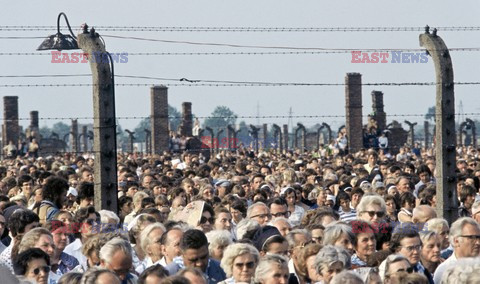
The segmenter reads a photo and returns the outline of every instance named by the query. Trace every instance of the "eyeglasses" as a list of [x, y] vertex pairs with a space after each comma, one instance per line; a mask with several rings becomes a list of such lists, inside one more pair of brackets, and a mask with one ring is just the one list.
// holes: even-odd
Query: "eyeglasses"
[[290, 217], [291, 213], [290, 211], [285, 211], [287, 212], [280, 212], [273, 214], [270, 215], [274, 217], [276, 218], [283, 217], [287, 218]]
[[243, 269], [245, 266], [247, 269], [251, 269], [255, 267], [255, 262], [249, 262], [245, 263], [237, 263], [233, 264], [239, 269]]
[[466, 238], [470, 240], [476, 241], [480, 240], [480, 235], [460, 235], [460, 237]]
[[395, 272], [403, 272], [412, 273], [414, 269], [413, 267], [411, 267], [404, 269], [400, 269]]
[[379, 218], [380, 218], [384, 217], [385, 213], [386, 212], [380, 211], [364, 211], [361, 213], [368, 213], [368, 214], [372, 219], [375, 215]]
[[250, 219], [256, 218], [265, 219], [271, 219], [272, 217], [272, 215], [270, 214], [258, 214], [260, 215], [255, 215], [250, 217]]
[[44, 266], [36, 268], [33, 271], [34, 275], [39, 275], [41, 271], [42, 271], [47, 274], [49, 273], [51, 269], [50, 268], [49, 266]]
[[200, 224], [204, 224], [208, 221], [211, 225], [212, 224], [214, 223], [214, 219], [212, 218], [207, 218], [203, 216], [202, 215], [200, 222]]
[[421, 245], [407, 246], [409, 247], [401, 246], [404, 248], [409, 252], [413, 252], [415, 250], [417, 251], [422, 249], [423, 246], [420, 244]]

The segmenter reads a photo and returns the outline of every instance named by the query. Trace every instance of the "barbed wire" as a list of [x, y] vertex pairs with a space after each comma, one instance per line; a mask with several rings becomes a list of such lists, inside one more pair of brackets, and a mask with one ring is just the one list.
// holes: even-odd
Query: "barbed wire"
[[[127, 52], [123, 52], [128, 56], [210, 56], [217, 55], [221, 56], [236, 55], [303, 55], [328, 54], [345, 54], [355, 52], [373, 52], [372, 49], [358, 49], [354, 50], [335, 50], [313, 51], [287, 51], [265, 52]], [[39, 52], [0, 52], [0, 56], [51, 56], [51, 53]], [[448, 50], [451, 52], [473, 52], [480, 51], [480, 48], [476, 47], [466, 47], [462, 48], [454, 48]], [[410, 52], [414, 51], [419, 52], [425, 52], [425, 49], [396, 49], [393, 51], [406, 51]], [[382, 49], [375, 49], [375, 51], [386, 51]], [[116, 52], [109, 52], [113, 54]]]
[[[325, 115], [262, 115], [264, 116], [256, 115], [243, 115], [221, 116], [194, 116], [194, 118], [203, 119], [276, 119], [283, 119], [290, 118], [294, 119], [303, 118], [345, 118], [346, 114], [336, 115], [337, 114], [331, 115], [327, 114]], [[135, 120], [155, 118], [182, 119], [184, 116], [158, 115], [150, 115], [148, 116], [116, 116], [116, 119], [121, 120]], [[73, 116], [71, 117], [39, 117], [38, 120], [96, 120], [101, 118], [92, 116]], [[426, 117], [425, 113], [420, 114], [387, 114], [388, 117]], [[480, 116], [480, 112], [472, 112], [470, 113], [455, 113], [454, 116]], [[0, 121], [25, 121], [32, 119], [29, 117], [24, 117], [13, 120], [0, 117]], [[361, 116], [357, 115], [350, 115], [350, 117], [357, 117], [368, 118], [372, 114], [362, 114]], [[441, 116], [440, 114], [429, 114], [430, 117]]]
[[[181, 84], [175, 83], [161, 84], [167, 87], [277, 87], [294, 86], [299, 87], [341, 86], [345, 86], [345, 83], [275, 83], [271, 82], [245, 83], [203, 83], [193, 82], [190, 84]], [[98, 85], [100, 86], [103, 84], [83, 83], [68, 83], [64, 84], [0, 84], [0, 88], [21, 88], [44, 87], [90, 87]], [[351, 84], [349, 85], [374, 86], [433, 86], [439, 83], [431, 82], [407, 82], [405, 83], [373, 83]], [[115, 87], [150, 87], [155, 85], [152, 83], [115, 83]], [[454, 85], [480, 85], [480, 82], [455, 82]]]
[[[133, 31], [150, 32], [154, 31], [163, 32], [264, 32], [276, 32], [274, 33], [283, 32], [413, 32], [424, 31], [426, 27], [194, 27], [183, 27], [167, 26], [163, 27], [159, 26], [103, 26], [99, 25], [94, 27], [99, 30], [112, 31]], [[19, 26], [13, 25], [7, 25], [3, 26], [0, 26], [0, 31], [40, 31], [57, 30], [57, 26], [49, 25], [40, 26], [30, 25], [23, 25]], [[480, 26], [446, 26], [444, 27], [435, 27], [440, 31], [480, 31]], [[60, 26], [61, 29], [66, 29], [68, 26]]]

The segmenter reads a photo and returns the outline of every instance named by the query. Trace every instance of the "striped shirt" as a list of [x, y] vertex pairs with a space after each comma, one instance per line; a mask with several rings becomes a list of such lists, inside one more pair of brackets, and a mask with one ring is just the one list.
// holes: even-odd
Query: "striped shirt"
[[348, 212], [344, 212], [342, 208], [340, 207], [338, 211], [339, 215], [341, 220], [345, 222], [349, 222], [353, 220], [357, 219], [357, 215], [356, 210], [352, 209]]

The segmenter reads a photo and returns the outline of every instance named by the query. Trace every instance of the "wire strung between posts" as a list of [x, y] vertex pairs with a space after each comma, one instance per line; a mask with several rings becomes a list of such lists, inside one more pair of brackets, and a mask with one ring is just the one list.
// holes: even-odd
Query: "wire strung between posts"
[[[294, 119], [305, 118], [344, 118], [347, 116], [343, 114], [341, 115], [267, 115], [261, 116], [253, 115], [247, 116], [243, 115], [223, 116], [194, 116], [194, 118], [203, 119], [283, 119], [290, 118]], [[156, 118], [181, 119], [184, 117], [182, 116], [170, 116], [160, 115], [154, 116], [117, 116], [116, 119], [121, 120], [136, 120]], [[78, 116], [76, 117], [39, 117], [38, 120], [96, 120], [101, 118], [89, 116]], [[388, 114], [388, 117], [424, 117], [427, 115], [424, 113], [422, 114]], [[480, 116], [480, 112], [473, 112], [471, 113], [455, 113], [454, 116]], [[20, 118], [13, 120], [5, 119], [0, 117], [0, 121], [28, 121], [32, 119], [30, 117]], [[363, 115], [350, 115], [350, 117], [361, 117], [366, 118], [370, 116], [368, 113]], [[440, 114], [429, 114], [430, 117], [440, 116]]]
[[[208, 56], [217, 55], [221, 56], [236, 55], [304, 55], [327, 54], [344, 54], [353, 52], [348, 50], [341, 50], [335, 51], [287, 51], [265, 52], [129, 52], [127, 56]], [[39, 52], [0, 52], [0, 56], [51, 56], [51, 53]], [[467, 48], [454, 48], [448, 50], [451, 52], [471, 52], [480, 51], [480, 48], [474, 47]], [[397, 49], [396, 51], [412, 51], [412, 49], [404, 50]], [[362, 52], [367, 50], [355, 50]], [[426, 51], [424, 50], [418, 50], [421, 51]]]
[[[168, 87], [283, 87], [287, 86], [306, 87], [333, 86], [345, 86], [345, 83], [266, 83], [268, 82], [260, 83], [199, 83], [195, 82], [190, 84], [182, 84], [174, 83], [162, 84]], [[44, 87], [89, 87], [94, 86], [97, 84], [87, 83], [72, 83], [70, 84], [0, 84], [0, 88], [21, 88]], [[434, 82], [413, 82], [409, 83], [373, 83], [351, 84], [349, 85], [376, 86], [432, 86], [438, 84]], [[116, 83], [115, 87], [150, 87], [155, 85], [152, 83]], [[480, 85], [480, 82], [455, 82], [454, 85]]]
[[[279, 33], [277, 32], [413, 32], [424, 31], [426, 27], [181, 27], [167, 26], [163, 27], [159, 26], [95, 26], [96, 30], [115, 31], [146, 31], [150, 32], [154, 31], [163, 32], [264, 32], [262, 33], [271, 32]], [[47, 26], [23, 25], [21, 26], [9, 25], [0, 26], [0, 31], [40, 31], [57, 30], [57, 26]], [[435, 27], [440, 31], [479, 31], [480, 27], [476, 26], [448, 26], [444, 27]], [[67, 26], [61, 26], [61, 28], [67, 28]]]

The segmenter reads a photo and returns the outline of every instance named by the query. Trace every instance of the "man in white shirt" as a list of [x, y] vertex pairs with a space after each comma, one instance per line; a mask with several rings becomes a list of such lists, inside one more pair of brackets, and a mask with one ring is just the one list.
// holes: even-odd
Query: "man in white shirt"
[[434, 276], [434, 283], [441, 283], [442, 276], [447, 269], [455, 265], [458, 259], [462, 258], [479, 256], [480, 250], [480, 226], [474, 219], [467, 217], [459, 219], [453, 223], [450, 229], [450, 240], [454, 250], [453, 254], [436, 269]]

